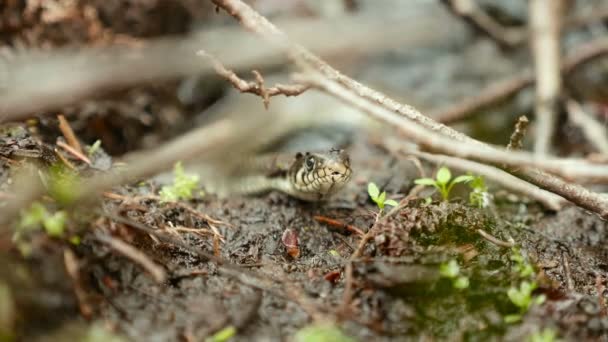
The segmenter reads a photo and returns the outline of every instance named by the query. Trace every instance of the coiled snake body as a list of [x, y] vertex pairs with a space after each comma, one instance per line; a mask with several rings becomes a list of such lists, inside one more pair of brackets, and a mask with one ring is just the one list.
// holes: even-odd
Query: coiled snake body
[[325, 200], [343, 188], [351, 178], [352, 173], [349, 156], [344, 150], [332, 149], [326, 153], [299, 153], [289, 156], [274, 154], [256, 157], [238, 165], [235, 174], [231, 175], [216, 192], [220, 195], [225, 195], [229, 193], [254, 194], [271, 190], [278, 190], [305, 201], [321, 201]]

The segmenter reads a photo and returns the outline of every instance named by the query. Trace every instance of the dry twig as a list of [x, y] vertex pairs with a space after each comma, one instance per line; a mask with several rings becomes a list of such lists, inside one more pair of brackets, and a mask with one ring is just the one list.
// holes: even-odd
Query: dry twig
[[530, 30], [532, 34], [531, 48], [534, 59], [536, 78], [536, 99], [535, 104], [536, 126], [536, 136], [534, 150], [537, 154], [544, 155], [550, 152], [552, 139], [555, 131], [558, 102], [561, 90], [560, 55], [560, 32], [563, 0], [531, 0], [529, 4], [530, 20]]
[[608, 154], [608, 130], [602, 124], [598, 122], [592, 117], [585, 112], [580, 104], [571, 99], [566, 102], [566, 106], [569, 116], [569, 120], [580, 128], [587, 139], [597, 150], [599, 152], [603, 154]]
[[[489, 106], [513, 95], [524, 88], [534, 84], [535, 80], [534, 74], [532, 70], [525, 70], [515, 76], [493, 83], [484, 90], [480, 91], [476, 96], [464, 98], [461, 102], [449, 105], [444, 108], [432, 111], [429, 116], [442, 123], [449, 124], [465, 119], [471, 115]], [[565, 77], [579, 66], [598, 57], [602, 56], [608, 53], [608, 39], [604, 38], [600, 38], [578, 46], [572, 53], [565, 57], [561, 67], [561, 72]]]
[[97, 233], [96, 238], [113, 249], [141, 266], [150, 273], [157, 283], [161, 283], [165, 281], [166, 277], [166, 273], [164, 269], [139, 250], [131, 245], [119, 239], [114, 238], [109, 235], [101, 233]]
[[238, 90], [243, 93], [250, 93], [262, 97], [265, 108], [268, 109], [271, 96], [283, 95], [286, 96], [296, 96], [306, 91], [310, 86], [296, 84], [292, 85], [276, 84], [270, 88], [266, 88], [264, 84], [264, 80], [262, 76], [257, 70], [253, 70], [252, 72], [255, 78], [254, 82], [250, 81], [246, 81], [238, 77], [238, 75], [231, 70], [228, 69], [214, 57], [202, 50], [197, 55], [205, 57], [210, 60], [216, 72], [219, 75], [228, 81]]

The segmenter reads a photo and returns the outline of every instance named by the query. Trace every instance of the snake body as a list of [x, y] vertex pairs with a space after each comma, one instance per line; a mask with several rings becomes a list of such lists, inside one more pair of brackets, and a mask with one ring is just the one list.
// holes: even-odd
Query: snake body
[[224, 183], [221, 191], [217, 191], [221, 196], [230, 193], [253, 194], [273, 190], [277, 190], [299, 199], [307, 201], [322, 201], [327, 199], [344, 187], [351, 178], [352, 174], [349, 156], [344, 150], [332, 149], [324, 153], [314, 153], [308, 152], [287, 156], [279, 154], [264, 155], [256, 157], [238, 165], [237, 172], [229, 177]]

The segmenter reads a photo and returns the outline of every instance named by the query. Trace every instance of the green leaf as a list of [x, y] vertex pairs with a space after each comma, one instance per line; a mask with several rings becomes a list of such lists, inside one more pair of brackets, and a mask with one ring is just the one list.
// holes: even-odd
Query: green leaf
[[524, 296], [526, 295], [516, 288], [512, 287], [508, 289], [507, 294], [512, 303], [519, 307], [520, 308], [525, 309], [529, 306], [530, 296]]
[[504, 318], [505, 323], [510, 324], [518, 322], [522, 319], [522, 316], [519, 314], [509, 314], [511, 315], [506, 315]]
[[543, 304], [545, 302], [546, 298], [546, 296], [542, 294], [537, 296], [536, 296], [534, 300], [534, 304], [539, 305]]
[[375, 183], [371, 182], [368, 185], [368, 193], [370, 197], [374, 200], [376, 200], [378, 197], [380, 193], [378, 188]]
[[395, 206], [398, 206], [398, 202], [392, 199], [389, 199], [384, 202], [385, 205]]
[[230, 325], [230, 326], [224, 328], [220, 330], [210, 337], [205, 340], [205, 342], [223, 342], [227, 341], [232, 338], [236, 334], [237, 330], [234, 326]]
[[385, 203], [386, 197], [386, 192], [383, 191], [379, 196], [378, 198], [378, 202], [382, 203], [383, 204]]
[[453, 259], [449, 261], [449, 262], [441, 264], [440, 267], [439, 271], [441, 276], [452, 279], [457, 277], [460, 273], [460, 269], [458, 263]]
[[418, 185], [436, 186], [436, 182], [434, 179], [428, 178], [419, 178], [421, 179], [417, 179], [413, 182]]
[[161, 202], [173, 202], [182, 199], [190, 200], [193, 196], [193, 191], [197, 188], [199, 180], [199, 175], [189, 175], [185, 174], [181, 162], [177, 162], [174, 167], [174, 183], [171, 185], [163, 186], [160, 192]]
[[468, 278], [464, 276], [461, 276], [457, 278], [453, 283], [454, 288], [459, 289], [464, 289], [469, 287], [469, 280]]
[[48, 235], [54, 237], [58, 237], [62, 236], [64, 232], [65, 222], [67, 217], [66, 213], [62, 211], [55, 212], [55, 214], [44, 219], [43, 224], [44, 228]]
[[443, 184], [447, 184], [450, 180], [451, 178], [451, 174], [450, 170], [446, 167], [441, 167], [437, 172], [436, 177], [437, 183]]
[[473, 176], [469, 175], [461, 175], [457, 177], [452, 181], [454, 184], [459, 183], [465, 183], [473, 180], [474, 178]]

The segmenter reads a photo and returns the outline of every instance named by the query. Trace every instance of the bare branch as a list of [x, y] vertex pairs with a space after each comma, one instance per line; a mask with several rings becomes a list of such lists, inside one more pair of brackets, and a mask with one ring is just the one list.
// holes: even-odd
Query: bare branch
[[222, 77], [228, 81], [238, 90], [243, 93], [249, 93], [261, 96], [266, 109], [268, 109], [270, 97], [279, 95], [294, 96], [301, 94], [309, 88], [307, 85], [289, 85], [277, 84], [269, 89], [264, 86], [264, 80], [261, 74], [256, 70], [252, 71], [256, 80], [255, 82], [249, 82], [240, 78], [233, 71], [226, 68], [219, 60], [202, 50], [197, 55], [205, 57], [210, 60], [216, 72]]
[[588, 140], [600, 153], [608, 154], [608, 132], [606, 128], [585, 112], [579, 103], [571, 99], [566, 102], [566, 107], [568, 111], [570, 121], [581, 129]]
[[[496, 82], [477, 94], [476, 96], [466, 98], [458, 103], [449, 105], [444, 108], [440, 108], [429, 113], [429, 116], [440, 122], [447, 124], [453, 123], [464, 119], [478, 111], [513, 95], [524, 88], [534, 84], [535, 80], [533, 70], [526, 70], [510, 78]], [[577, 48], [565, 58], [561, 66], [561, 71], [564, 76], [573, 71], [579, 66], [587, 62], [603, 55], [608, 54], [608, 39], [604, 38], [599, 39], [583, 44]]]
[[529, 9], [530, 13], [530, 28], [532, 35], [531, 47], [534, 58], [536, 77], [536, 99], [535, 104], [536, 126], [536, 136], [534, 149], [535, 153], [543, 155], [550, 152], [552, 139], [555, 130], [559, 96], [561, 91], [560, 54], [560, 30], [563, 5], [562, 0], [531, 0]]

